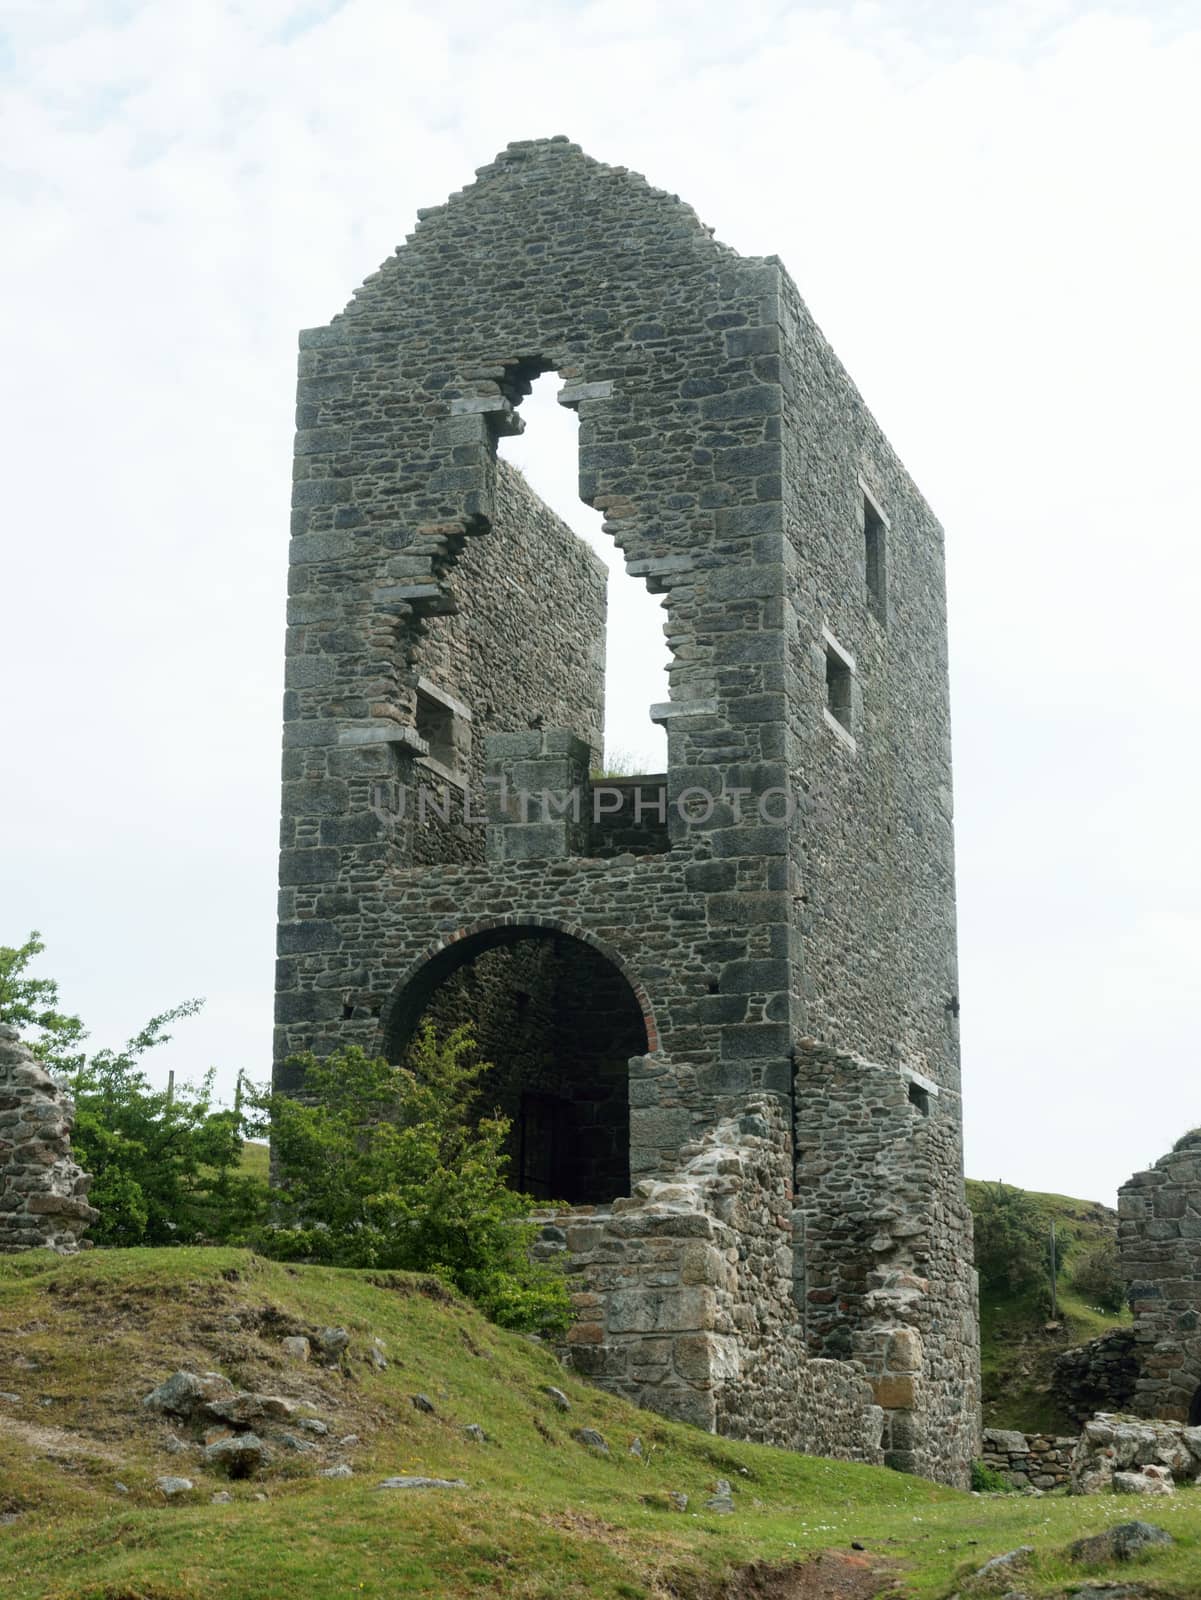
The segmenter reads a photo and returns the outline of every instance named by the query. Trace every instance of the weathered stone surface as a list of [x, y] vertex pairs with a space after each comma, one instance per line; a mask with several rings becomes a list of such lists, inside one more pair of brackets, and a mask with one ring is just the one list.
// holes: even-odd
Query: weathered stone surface
[[600, 1432], [591, 1428], [582, 1428], [574, 1431], [572, 1437], [578, 1442], [590, 1450], [606, 1456], [610, 1454], [608, 1443]]
[[72, 1158], [70, 1135], [74, 1119], [74, 1103], [21, 1040], [16, 1028], [0, 1023], [0, 1159], [0, 1252], [13, 1252], [33, 1248], [50, 1248], [64, 1254], [76, 1251], [85, 1232], [100, 1215], [86, 1200], [91, 1180]]
[[[1099, 1493], [1113, 1488], [1119, 1492], [1171, 1492], [1173, 1482], [1193, 1483], [1201, 1479], [1201, 1457], [1194, 1448], [1196, 1431], [1180, 1424], [1119, 1415], [1101, 1414], [1087, 1422], [1072, 1457], [1072, 1486], [1076, 1493]], [[1117, 1485], [1117, 1477], [1124, 1474], [1139, 1477], [1149, 1474], [1154, 1485], [1167, 1481], [1167, 1489], [1127, 1483]]]
[[146, 1409], [168, 1415], [188, 1418], [204, 1404], [227, 1400], [234, 1395], [234, 1389], [229, 1380], [217, 1374], [195, 1374], [181, 1369], [143, 1397], [142, 1404]]
[[164, 1475], [155, 1479], [154, 1485], [161, 1493], [170, 1498], [189, 1492], [195, 1487], [193, 1481], [185, 1477]]
[[381, 1489], [408, 1489], [437, 1488], [442, 1489], [467, 1488], [468, 1484], [464, 1480], [458, 1479], [451, 1480], [432, 1477], [402, 1475], [386, 1478], [377, 1487]]
[[1113, 1476], [1113, 1491], [1119, 1494], [1159, 1495], [1170, 1495], [1175, 1493], [1175, 1485], [1170, 1474], [1163, 1469], [1148, 1467], [1139, 1472], [1115, 1472]]
[[728, 1480], [718, 1478], [713, 1495], [707, 1498], [704, 1503], [706, 1510], [722, 1514], [731, 1513], [735, 1510], [731, 1486]]
[[1150, 1169], [1135, 1174], [1119, 1192], [1119, 1251], [1134, 1317], [1131, 1363], [1137, 1373], [1125, 1409], [1149, 1418], [1201, 1424], [1201, 1130], [1194, 1129]]
[[1068, 1549], [1068, 1557], [1075, 1562], [1099, 1565], [1114, 1561], [1128, 1560], [1150, 1548], [1170, 1546], [1175, 1542], [1169, 1532], [1154, 1525], [1139, 1520], [1115, 1525], [1101, 1533], [1074, 1542]]
[[252, 1432], [245, 1432], [215, 1441], [204, 1448], [204, 1459], [206, 1464], [224, 1470], [231, 1478], [240, 1478], [252, 1475], [270, 1460], [270, 1452], [265, 1442]]
[[302, 1362], [306, 1362], [310, 1359], [311, 1348], [309, 1340], [305, 1336], [295, 1335], [285, 1337], [281, 1342], [281, 1351], [291, 1360]]
[[[536, 1193], [576, 1204], [537, 1248], [571, 1255], [585, 1295], [569, 1346], [575, 1370], [644, 1404], [719, 1432], [892, 1464], [965, 1484], [979, 1426], [970, 1228], [962, 1191], [942, 534], [775, 258], [744, 259], [717, 243], [681, 201], [554, 138], [512, 145], [417, 230], [330, 325], [301, 335], [285, 714], [276, 1085], [296, 1090], [287, 1057], [353, 1043], [398, 1055], [428, 1007], [450, 1022], [470, 1003], [514, 1129], [511, 1155]], [[579, 484], [634, 570], [662, 597], [670, 653], [666, 774], [594, 782], [603, 726], [604, 574], [598, 562], [496, 454], [533, 379], [553, 368], [579, 418]], [[529, 815], [517, 795], [554, 798]], [[876, 1405], [864, 1369], [890, 1404]]]

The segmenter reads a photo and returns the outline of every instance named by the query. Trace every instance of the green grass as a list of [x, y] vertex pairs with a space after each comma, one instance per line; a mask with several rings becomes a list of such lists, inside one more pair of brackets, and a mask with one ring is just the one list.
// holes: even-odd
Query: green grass
[[[410, 1276], [282, 1265], [233, 1249], [91, 1251], [66, 1260], [40, 1252], [0, 1260], [0, 1389], [18, 1393], [20, 1403], [0, 1402], [0, 1510], [18, 1514], [0, 1533], [0, 1591], [14, 1600], [343, 1600], [347, 1597], [501, 1595], [521, 1599], [712, 1600], [714, 1582], [751, 1561], [786, 1563], [860, 1542], [866, 1562], [892, 1563], [887, 1592], [931, 1600], [953, 1593], [961, 1573], [1022, 1542], [1036, 1545], [1040, 1563], [1021, 1585], [1035, 1599], [1060, 1592], [1071, 1575], [1058, 1553], [1069, 1540], [1135, 1513], [1129, 1500], [977, 1498], [888, 1472], [727, 1441], [643, 1413], [565, 1373], [540, 1344], [495, 1328], [439, 1286]], [[222, 1371], [239, 1384], [300, 1397], [338, 1433], [357, 1433], [352, 1480], [318, 1480], [307, 1460], [278, 1458], [262, 1479], [228, 1484], [166, 1448], [169, 1427], [141, 1409], [140, 1397], [177, 1367]], [[1162, 1592], [1181, 1599], [1201, 1592], [1201, 1494], [1189, 1490], [1152, 1510], [1179, 1542], [1146, 1569]], [[281, 1330], [342, 1324], [353, 1336], [345, 1371], [286, 1363], [279, 1352]], [[379, 1479], [404, 1472], [466, 1479], [463, 1491], [377, 1491]], [[198, 1486], [186, 1501], [163, 1502], [152, 1480], [169, 1471], [192, 1477]], [[731, 1517], [703, 1510], [718, 1476], [732, 1481], [737, 1508]], [[585, 1425], [605, 1434], [613, 1454], [595, 1458], [570, 1436]], [[385, 1342], [390, 1367], [376, 1372], [363, 1358], [374, 1337]], [[542, 1391], [549, 1382], [568, 1392], [574, 1409], [564, 1416]], [[472, 1421], [485, 1427], [491, 1442], [472, 1445], [462, 1431]], [[408, 1398], [418, 1391], [434, 1399], [437, 1415], [419, 1413]], [[690, 1495], [686, 1514], [669, 1509], [669, 1491]], [[635, 1434], [644, 1445], [643, 1461], [627, 1453]], [[216, 1489], [229, 1488], [231, 1504], [211, 1504]]]
[[[981, 1294], [981, 1361], [985, 1425], [1067, 1435], [1079, 1430], [1057, 1404], [1048, 1387], [1055, 1358], [1070, 1346], [1081, 1344], [1130, 1321], [1129, 1312], [1110, 1313], [1089, 1305], [1071, 1288], [1071, 1264], [1092, 1247], [1114, 1237], [1117, 1217], [1111, 1210], [1097, 1203], [1049, 1193], [1031, 1192], [1049, 1227], [1053, 1220], [1067, 1260], [1058, 1285], [1058, 1327], [1048, 1329], [1048, 1311], [1037, 1295], [1015, 1297]], [[978, 1181], [967, 1180], [969, 1202], [987, 1186]]]

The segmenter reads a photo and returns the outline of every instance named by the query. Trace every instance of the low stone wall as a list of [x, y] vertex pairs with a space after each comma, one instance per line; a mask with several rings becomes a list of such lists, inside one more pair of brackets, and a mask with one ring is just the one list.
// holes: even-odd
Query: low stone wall
[[1126, 1412], [1132, 1410], [1139, 1373], [1137, 1334], [1133, 1328], [1119, 1328], [1087, 1343], [1067, 1350], [1055, 1360], [1051, 1380], [1051, 1391], [1057, 1402], [1076, 1423], [1082, 1424], [1099, 1412]]
[[9, 1025], [0, 1025], [0, 1253], [47, 1247], [66, 1253], [75, 1251], [85, 1230], [99, 1215], [86, 1200], [91, 1181], [72, 1158], [70, 1139], [74, 1110], [72, 1102]]
[[1078, 1444], [1077, 1436], [1051, 1436], [1040, 1434], [1027, 1434], [1019, 1431], [984, 1428], [981, 1458], [984, 1465], [1003, 1474], [1015, 1488], [1033, 1487], [1044, 1491], [1071, 1486], [1073, 1456]]
[[721, 1434], [844, 1459], [881, 1463], [883, 1415], [863, 1371], [856, 1363], [807, 1357], [794, 1292], [789, 1173], [791, 1146], [784, 1110], [772, 1096], [754, 1097], [740, 1117], [723, 1120], [698, 1144], [684, 1150], [685, 1163], [669, 1182], [645, 1181], [609, 1207], [543, 1215], [542, 1255], [565, 1251], [578, 1288], [573, 1297], [578, 1319], [568, 1332], [564, 1355], [574, 1369], [642, 1406]]

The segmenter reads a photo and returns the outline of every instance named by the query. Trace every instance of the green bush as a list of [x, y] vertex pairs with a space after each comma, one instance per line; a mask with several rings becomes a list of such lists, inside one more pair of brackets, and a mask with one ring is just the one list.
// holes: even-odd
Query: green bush
[[[983, 1291], [1014, 1299], [1041, 1291], [1048, 1306], [1050, 1297], [1049, 1221], [1028, 1192], [1000, 1184], [987, 1184], [976, 1189], [973, 1196], [975, 1259]], [[1059, 1267], [1069, 1241], [1059, 1240]]]
[[1015, 1493], [1014, 1486], [1005, 1474], [977, 1460], [971, 1463], [970, 1488], [979, 1493]]
[[1126, 1280], [1122, 1269], [1116, 1241], [1110, 1240], [1095, 1246], [1074, 1266], [1071, 1277], [1072, 1286], [1088, 1303], [1104, 1311], [1119, 1312], [1126, 1302]]
[[569, 1321], [569, 1299], [562, 1273], [528, 1258], [536, 1227], [526, 1219], [536, 1202], [505, 1187], [507, 1121], [498, 1117], [472, 1118], [484, 1063], [475, 1061], [471, 1035], [462, 1027], [441, 1042], [428, 1024], [418, 1036], [403, 1068], [351, 1046], [321, 1060], [307, 1054], [292, 1059], [303, 1071], [303, 1099], [277, 1093], [261, 1102], [268, 1116], [278, 1180], [276, 1223], [260, 1230], [255, 1242], [265, 1254], [358, 1267], [374, 1266], [433, 1273], [471, 1298], [491, 1318], [505, 1327], [543, 1331], [561, 1330]]

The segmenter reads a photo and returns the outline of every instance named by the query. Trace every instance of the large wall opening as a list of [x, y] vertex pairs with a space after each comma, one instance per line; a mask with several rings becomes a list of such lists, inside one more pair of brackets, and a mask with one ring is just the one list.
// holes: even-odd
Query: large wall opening
[[579, 423], [574, 411], [556, 401], [563, 379], [551, 370], [537, 378], [519, 410], [526, 431], [499, 439], [497, 452], [521, 470], [534, 490], [593, 550], [608, 567], [605, 699], [605, 771], [619, 774], [658, 773], [666, 771], [666, 737], [663, 729], [649, 722], [649, 704], [668, 701], [668, 664], [670, 655], [664, 632], [666, 618], [661, 600], [627, 572], [622, 553], [602, 530], [603, 516], [579, 499]]
[[1188, 1420], [1189, 1426], [1201, 1426], [1201, 1387], [1198, 1387], [1190, 1406]]
[[630, 1192], [628, 1061], [648, 1050], [647, 1030], [640, 1002], [622, 972], [597, 948], [566, 933], [531, 927], [503, 927], [455, 941], [425, 963], [396, 998], [387, 1027], [386, 1048], [391, 1060], [403, 1060], [414, 1034], [428, 1020], [442, 1036], [463, 1023], [471, 1025], [481, 1060], [489, 1063], [475, 1107], [478, 1117], [500, 1112], [512, 1122], [508, 1144], [510, 1186], [542, 1200], [578, 1205], [602, 1204]]

